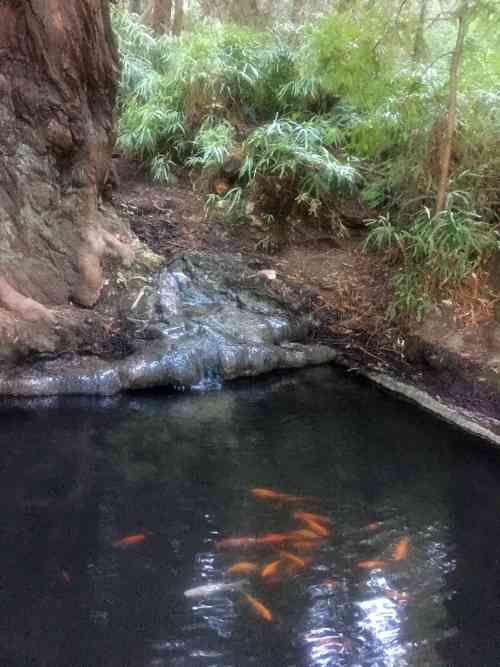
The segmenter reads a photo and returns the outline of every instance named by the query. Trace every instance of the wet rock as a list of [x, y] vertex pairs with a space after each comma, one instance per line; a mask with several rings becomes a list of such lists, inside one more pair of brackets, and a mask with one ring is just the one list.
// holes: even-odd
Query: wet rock
[[125, 358], [114, 361], [77, 357], [39, 362], [35, 368], [18, 369], [0, 376], [0, 394], [31, 396], [55, 394], [94, 394], [111, 395], [123, 390], [162, 387], [188, 388], [202, 384], [210, 377], [221, 381], [267, 373], [279, 369], [296, 368], [330, 362], [336, 357], [335, 351], [328, 347], [301, 344], [307, 337], [311, 324], [309, 314], [292, 315], [278, 297], [262, 296], [245, 286], [244, 276], [246, 268], [241, 258], [232, 256], [214, 257], [192, 253], [176, 260], [159, 274], [152, 298], [148, 298], [148, 308], [141, 313], [148, 320], [144, 322], [142, 338], [136, 341], [134, 353]]

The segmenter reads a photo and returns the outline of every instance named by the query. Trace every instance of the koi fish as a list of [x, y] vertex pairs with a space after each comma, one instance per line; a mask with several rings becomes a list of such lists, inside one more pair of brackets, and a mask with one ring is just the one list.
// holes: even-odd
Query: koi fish
[[385, 567], [386, 563], [385, 561], [381, 560], [366, 560], [362, 561], [358, 561], [357, 566], [358, 567], [364, 569], [379, 569]]
[[291, 553], [285, 551], [281, 551], [280, 554], [282, 558], [287, 560], [300, 568], [304, 568], [306, 565], [306, 561]]
[[258, 600], [249, 594], [245, 593], [244, 597], [247, 601], [257, 613], [260, 617], [267, 621], [271, 622], [273, 619], [272, 615], [269, 609], [266, 607]]
[[217, 549], [246, 547], [256, 543], [256, 539], [252, 537], [242, 537], [240, 538], [227, 538], [220, 541], [215, 545]]
[[257, 498], [269, 500], [274, 500], [282, 502], [299, 502], [305, 499], [300, 497], [278, 492], [274, 491], [270, 489], [260, 488], [254, 488], [249, 492]]
[[254, 563], [246, 561], [242, 561], [235, 564], [229, 568], [225, 573], [225, 575], [236, 574], [250, 574], [258, 570], [258, 566]]
[[289, 533], [269, 533], [255, 539], [256, 544], [279, 544], [289, 540]]
[[330, 518], [325, 516], [307, 512], [297, 512], [293, 515], [295, 519], [307, 521], [311, 520], [317, 523], [324, 523], [328, 525], [333, 524]]
[[329, 535], [331, 531], [321, 525], [317, 522], [310, 519], [310, 520], [307, 521], [307, 524], [312, 531], [318, 535], [322, 537], [325, 537]]
[[67, 571], [63, 571], [65, 570], [61, 571], [61, 576], [64, 582], [68, 585], [72, 584], [71, 583], [71, 578]]
[[319, 523], [313, 520], [308, 518], [302, 517], [300, 520], [304, 522], [309, 527], [312, 532], [321, 537], [325, 537], [329, 535], [330, 531]]
[[239, 591], [249, 583], [243, 579], [238, 581], [229, 583], [214, 583], [200, 586], [195, 588], [189, 589], [184, 592], [185, 597], [190, 598], [201, 598], [210, 597], [218, 594]]
[[276, 560], [269, 563], [265, 566], [261, 570], [260, 574], [262, 578], [268, 578], [276, 574], [280, 564], [281, 564], [281, 560]]
[[398, 543], [394, 546], [393, 551], [393, 558], [396, 562], [404, 559], [407, 557], [409, 542], [409, 538], [405, 537]]
[[300, 571], [308, 564], [310, 559], [303, 559], [296, 556], [288, 552], [280, 552], [283, 559], [288, 561], [286, 569], [286, 574], [290, 576], [294, 576]]
[[301, 529], [292, 532], [287, 535], [290, 540], [296, 540], [300, 541], [309, 540], [318, 540], [320, 536], [311, 530], [305, 529]]
[[130, 535], [120, 539], [114, 542], [114, 547], [119, 546], [123, 547], [132, 545], [137, 544], [142, 542], [146, 539], [145, 535], [141, 533], [141, 534]]

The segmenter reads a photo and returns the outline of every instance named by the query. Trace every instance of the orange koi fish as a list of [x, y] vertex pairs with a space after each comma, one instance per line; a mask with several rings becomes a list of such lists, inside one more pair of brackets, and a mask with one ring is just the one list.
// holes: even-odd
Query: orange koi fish
[[312, 531], [318, 535], [322, 537], [325, 537], [329, 535], [331, 531], [318, 523], [318, 522], [314, 521], [310, 518], [307, 522], [307, 524]]
[[300, 520], [304, 522], [309, 527], [312, 532], [321, 537], [325, 537], [329, 535], [330, 531], [319, 523], [313, 520], [308, 518], [302, 517]]
[[317, 523], [324, 523], [328, 525], [333, 524], [330, 518], [325, 516], [307, 512], [297, 512], [292, 516], [299, 520], [307, 521], [311, 520]]
[[303, 559], [291, 553], [284, 551], [280, 551], [280, 554], [282, 558], [287, 560], [297, 566], [303, 569], [306, 565], [306, 561]]
[[385, 567], [386, 563], [385, 561], [381, 560], [366, 560], [362, 561], [358, 561], [357, 566], [358, 567], [364, 569], [379, 569]]
[[145, 535], [141, 533], [141, 534], [130, 535], [120, 539], [114, 542], [114, 546], [121, 546], [123, 547], [132, 545], [137, 544], [142, 542], [146, 539]]
[[290, 540], [296, 540], [300, 541], [309, 540], [317, 540], [320, 536], [311, 530], [305, 529], [302, 529], [291, 532], [288, 536]]
[[304, 499], [300, 497], [278, 492], [274, 491], [270, 489], [260, 488], [254, 488], [249, 492], [257, 498], [269, 500], [274, 500], [282, 502], [298, 502], [304, 500]]
[[401, 541], [394, 546], [393, 551], [393, 560], [398, 561], [405, 559], [407, 556], [409, 543], [409, 539], [410, 538], [406, 537], [401, 539]]
[[280, 552], [283, 559], [288, 561], [286, 569], [286, 573], [290, 576], [294, 576], [304, 568], [310, 561], [310, 559], [303, 559], [296, 556], [288, 552]]
[[224, 575], [237, 574], [250, 574], [257, 571], [258, 567], [255, 563], [253, 563], [246, 561], [241, 561], [228, 568]]
[[273, 619], [272, 615], [269, 609], [266, 607], [259, 601], [255, 598], [249, 594], [245, 593], [244, 597], [247, 601], [257, 613], [260, 617], [267, 621], [271, 622]]
[[256, 544], [279, 544], [284, 542], [289, 539], [289, 533], [269, 533], [255, 539]]
[[261, 570], [260, 574], [262, 578], [268, 578], [276, 574], [280, 564], [281, 564], [281, 560], [276, 560], [269, 563], [265, 566]]
[[256, 543], [256, 539], [252, 537], [241, 537], [239, 538], [227, 538], [220, 541], [216, 544], [216, 549], [233, 548], [239, 548], [248, 546]]

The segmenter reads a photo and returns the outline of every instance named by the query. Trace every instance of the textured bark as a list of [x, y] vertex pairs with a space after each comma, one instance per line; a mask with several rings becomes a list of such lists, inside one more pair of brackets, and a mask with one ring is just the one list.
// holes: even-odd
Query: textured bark
[[428, 4], [429, 0], [421, 0], [421, 3], [417, 28], [415, 36], [413, 51], [413, 57], [416, 62], [423, 62], [426, 50], [425, 29], [428, 11]]
[[171, 25], [173, 0], [150, 0], [149, 4], [143, 16], [143, 21], [152, 27], [156, 35], [161, 35], [166, 32], [170, 32], [170, 27]]
[[142, 0], [129, 0], [129, 11], [138, 14], [142, 13], [143, 8], [142, 4], [143, 6]]
[[172, 29], [172, 33], [177, 36], [180, 35], [183, 29], [184, 21], [184, 0], [175, 0], [175, 8], [173, 25]]
[[47, 307], [66, 304], [70, 299], [90, 307], [98, 300], [103, 282], [101, 260], [107, 253], [119, 254], [130, 259], [126, 247], [104, 232], [108, 220], [99, 198], [109, 176], [114, 138], [114, 109], [116, 89], [117, 56], [110, 22], [108, 0], [23, 0], [19, 2], [0, 2], [0, 317], [2, 308], [26, 319], [47, 316]]
[[293, 0], [291, 7], [291, 21], [296, 22], [302, 17], [305, 7], [305, 0]]
[[232, 0], [229, 9], [230, 18], [233, 22], [254, 27], [259, 25], [261, 17], [259, 6], [257, 0], [240, 0], [238, 1]]
[[440, 159], [440, 176], [438, 189], [436, 199], [436, 204], [435, 213], [438, 214], [446, 208], [446, 201], [449, 183], [450, 162], [452, 153], [453, 141], [456, 128], [457, 104], [457, 97], [459, 70], [462, 57], [467, 29], [466, 18], [467, 20], [468, 3], [464, 2], [458, 14], [458, 27], [457, 36], [450, 69], [449, 88], [447, 118], [443, 140]]

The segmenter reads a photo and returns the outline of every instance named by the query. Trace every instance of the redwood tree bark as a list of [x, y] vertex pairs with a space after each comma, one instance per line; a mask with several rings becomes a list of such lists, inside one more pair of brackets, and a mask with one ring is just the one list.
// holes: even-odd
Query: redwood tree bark
[[114, 141], [114, 110], [116, 90], [117, 56], [110, 21], [108, 0], [11, 0], [0, 3], [0, 312], [7, 310], [25, 319], [50, 318], [50, 308], [72, 300], [86, 306], [93, 306], [99, 297], [103, 282], [102, 259], [106, 253], [128, 256], [126, 247], [115, 238], [99, 197], [108, 179]]

